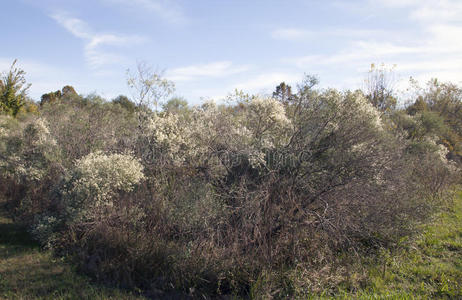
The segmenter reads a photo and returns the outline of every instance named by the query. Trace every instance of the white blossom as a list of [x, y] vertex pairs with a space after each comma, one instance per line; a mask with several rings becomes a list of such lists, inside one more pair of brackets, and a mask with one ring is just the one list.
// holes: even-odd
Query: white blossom
[[130, 155], [122, 154], [113, 154], [107, 155], [99, 151], [77, 160], [70, 184], [70, 189], [65, 192], [65, 199], [70, 211], [80, 216], [92, 217], [94, 210], [113, 206], [113, 197], [120, 191], [130, 192], [138, 184], [145, 178], [143, 172], [143, 167], [139, 161]]

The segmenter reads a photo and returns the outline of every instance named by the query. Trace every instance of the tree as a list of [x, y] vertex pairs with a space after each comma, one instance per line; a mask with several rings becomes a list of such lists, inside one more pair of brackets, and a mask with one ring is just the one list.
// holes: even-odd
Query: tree
[[163, 110], [167, 112], [176, 113], [187, 110], [188, 108], [188, 101], [181, 97], [174, 97], [167, 101], [162, 107]]
[[370, 101], [372, 105], [382, 112], [388, 112], [396, 108], [397, 101], [393, 94], [393, 86], [395, 83], [395, 79], [393, 75], [394, 65], [392, 68], [388, 68], [383, 64], [376, 66], [375, 64], [371, 64], [371, 67], [368, 73], [367, 78], [365, 82], [366, 86], [366, 98]]
[[137, 71], [134, 73], [127, 69], [127, 83], [133, 94], [133, 99], [138, 106], [143, 107], [153, 108], [157, 111], [159, 103], [173, 93], [175, 89], [174, 83], [162, 77], [162, 75], [152, 70], [152, 68], [142, 61], [137, 66]]
[[62, 88], [62, 96], [65, 97], [73, 97], [78, 96], [77, 92], [75, 90], [72, 86], [67, 85]]
[[71, 86], [67, 85], [63, 87], [61, 91], [59, 90], [55, 92], [52, 92], [45, 94], [42, 95], [40, 104], [41, 106], [45, 104], [46, 103], [51, 103], [60, 100], [65, 99], [69, 99], [73, 98], [78, 97], [78, 95], [74, 88]]
[[52, 103], [62, 98], [62, 94], [60, 90], [57, 90], [59, 91], [47, 93], [42, 95], [41, 98], [40, 104], [41, 106], [45, 104], [46, 103]]
[[276, 88], [276, 89], [273, 93], [273, 98], [274, 98], [284, 103], [288, 102], [293, 96], [291, 86], [286, 84], [285, 82], [281, 82]]
[[134, 113], [136, 108], [136, 107], [135, 103], [130, 100], [127, 96], [123, 95], [118, 95], [114, 100], [113, 98], [112, 103], [120, 105], [122, 107], [131, 113]]
[[[431, 79], [424, 88], [419, 87], [417, 83], [414, 84], [416, 91], [416, 99], [414, 103], [407, 108], [407, 113], [411, 115], [418, 115], [430, 125], [435, 122], [429, 122], [433, 119], [439, 118], [444, 125], [438, 127], [431, 133], [439, 137], [440, 143], [445, 145], [450, 152], [449, 157], [461, 161], [462, 155], [462, 88], [454, 84], [441, 82], [436, 79]], [[434, 116], [429, 119], [432, 115]]]
[[0, 79], [0, 111], [15, 117], [23, 106], [25, 105], [27, 97], [27, 91], [30, 87], [30, 84], [26, 84], [25, 73], [26, 72], [16, 66], [17, 59], [13, 63], [10, 69], [7, 73], [3, 73]]

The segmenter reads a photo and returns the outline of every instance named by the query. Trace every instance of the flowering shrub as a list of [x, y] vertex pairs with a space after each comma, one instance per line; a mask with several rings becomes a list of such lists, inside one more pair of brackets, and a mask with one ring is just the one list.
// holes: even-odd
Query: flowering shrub
[[130, 192], [144, 179], [143, 168], [139, 161], [130, 155], [122, 154], [113, 154], [107, 155], [101, 152], [94, 152], [78, 160], [77, 161], [70, 180], [67, 185], [67, 189], [64, 193], [64, 202], [70, 216], [71, 220], [92, 219], [101, 215], [107, 208], [114, 207], [113, 199], [116, 194], [120, 192]]
[[370, 119], [370, 126], [374, 126], [378, 129], [382, 129], [383, 123], [382, 125], [381, 114], [376, 107], [374, 107], [368, 99], [364, 96], [362, 92], [357, 91], [351, 94], [347, 97], [347, 101], [351, 101], [352, 108], [355, 114], [359, 115], [361, 117], [365, 118]]
[[[175, 165], [180, 165], [184, 162], [185, 156], [185, 151], [190, 148], [188, 132], [188, 127], [181, 123], [177, 115], [168, 113], [164, 114], [153, 114], [148, 117], [141, 136], [143, 145], [142, 146], [144, 153], [148, 152], [150, 159], [159, 160], [163, 160], [167, 159]], [[154, 161], [149, 161], [150, 164], [157, 163]]]
[[41, 180], [46, 173], [50, 161], [55, 158], [56, 150], [56, 142], [50, 134], [46, 120], [39, 118], [35, 118], [26, 122], [22, 123], [20, 128], [11, 127], [7, 132], [4, 127], [5, 133], [0, 138], [3, 145], [1, 154], [3, 158], [0, 162], [0, 166], [4, 176], [10, 177], [20, 182], [27, 183]]
[[[428, 216], [428, 198], [441, 196], [459, 167], [450, 158], [458, 153], [458, 139], [439, 114], [414, 108], [412, 116], [405, 112], [379, 111], [361, 91], [341, 92], [333, 89], [313, 90], [314, 80], [310, 80], [295, 94], [286, 88], [282, 97], [251, 96], [238, 94], [236, 104], [218, 105], [211, 101], [195, 107], [183, 106], [159, 112], [148, 108], [140, 93], [139, 105], [129, 111], [95, 96], [81, 97], [45, 103], [40, 108], [40, 117], [28, 117], [21, 120], [0, 116], [0, 186], [15, 202], [16, 213], [25, 213], [33, 236], [44, 244], [68, 251], [77, 256], [83, 268], [122, 285], [160, 289], [178, 289], [193, 293], [190, 287], [195, 287], [203, 294], [237, 294], [245, 297], [268, 274], [276, 274], [270, 283], [275, 290], [283, 290], [291, 284], [304, 286], [308, 278], [283, 278], [278, 269], [311, 274], [332, 268], [341, 253], [373, 253], [377, 248], [390, 246], [411, 231], [413, 223]], [[147, 99], [155, 105], [157, 95], [154, 88]], [[150, 90], [159, 83], [148, 82]]]
[[12, 122], [14, 122], [14, 120], [12, 117], [8, 116], [5, 115], [5, 116], [0, 115], [0, 139], [3, 139], [7, 137], [8, 135], [9, 127], [10, 127]]

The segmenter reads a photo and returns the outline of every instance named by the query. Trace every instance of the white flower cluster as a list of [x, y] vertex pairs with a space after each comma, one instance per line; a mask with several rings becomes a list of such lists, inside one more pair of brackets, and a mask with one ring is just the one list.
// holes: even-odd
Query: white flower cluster
[[[253, 136], [259, 147], [268, 149], [276, 147], [287, 142], [286, 139], [290, 130], [291, 121], [287, 117], [285, 109], [282, 103], [272, 98], [255, 97], [249, 103], [244, 122], [249, 132], [252, 132]], [[255, 156], [262, 157], [261, 153], [259, 153]]]
[[186, 162], [190, 164], [200, 164], [204, 163], [214, 170], [214, 174], [221, 174], [224, 169], [223, 162], [213, 155], [219, 153], [226, 155], [228, 160], [238, 159], [242, 156], [247, 158], [253, 167], [265, 165], [265, 151], [278, 146], [287, 142], [287, 137], [290, 133], [291, 121], [287, 118], [284, 106], [278, 101], [271, 98], [255, 97], [248, 101], [234, 107], [219, 107], [213, 102], [207, 102], [200, 106], [195, 107], [186, 114], [182, 115], [165, 113], [155, 114], [146, 119], [143, 133], [145, 146], [162, 152], [163, 158], [168, 157], [173, 165], [180, 165]]
[[129, 155], [121, 154], [115, 154], [107, 155], [99, 151], [90, 154], [80, 159], [76, 162], [74, 171], [78, 179], [74, 183], [74, 189], [82, 191], [88, 195], [92, 195], [96, 199], [103, 201], [111, 197], [116, 191], [130, 191], [144, 179], [143, 167], [137, 159]]
[[326, 129], [329, 131], [334, 131], [339, 130], [343, 126], [342, 122], [347, 121], [367, 121], [369, 127], [380, 130], [383, 130], [383, 124], [380, 113], [364, 96], [362, 92], [347, 92], [343, 94], [335, 90], [329, 90], [313, 101], [319, 101], [316, 104], [320, 110], [320, 114], [326, 114], [330, 120], [327, 124]]
[[37, 118], [31, 123], [26, 126], [24, 130], [24, 138], [29, 139], [32, 146], [40, 147], [45, 146], [56, 146], [56, 141], [50, 134], [46, 120], [41, 118]]
[[449, 150], [442, 144], [438, 144], [437, 147], [438, 147], [436, 153], [440, 160], [445, 163], [448, 163], [447, 156], [447, 155], [449, 152]]
[[354, 97], [352, 98], [354, 101], [356, 105], [357, 112], [371, 119], [371, 124], [373, 125], [378, 129], [383, 129], [383, 125], [380, 112], [366, 99], [362, 93], [354, 93]]
[[7, 138], [9, 135], [9, 126], [14, 120], [13, 118], [7, 115], [0, 115], [0, 139]]
[[[202, 167], [206, 165], [213, 170], [213, 174], [222, 174], [225, 170], [224, 163], [228, 164], [232, 160], [248, 159], [250, 164], [256, 168], [265, 164], [266, 151], [282, 145], [286, 143], [291, 129], [291, 122], [286, 115], [285, 109], [282, 103], [272, 98], [255, 97], [234, 107], [224, 107], [218, 106], [213, 102], [207, 102], [200, 106], [196, 106], [185, 114], [157, 113], [146, 117], [142, 123], [142, 143], [141, 147], [147, 151], [154, 151], [152, 158], [168, 158], [169, 163], [178, 166], [186, 163]], [[225, 162], [217, 156], [224, 155]]]
[[182, 158], [179, 162], [182, 162], [184, 155], [180, 152], [188, 145], [188, 127], [181, 124], [177, 115], [173, 114], [165, 114], [161, 115], [155, 114], [148, 119], [144, 134], [148, 139], [150, 144], [153, 144], [158, 151], [161, 151], [172, 159], [176, 158], [177, 159]]
[[83, 216], [90, 218], [96, 213], [95, 209], [100, 209], [113, 206], [113, 198], [116, 193], [122, 191], [129, 192], [145, 178], [143, 171], [143, 167], [139, 161], [130, 155], [120, 154], [115, 154], [107, 155], [101, 152], [94, 152], [78, 160], [75, 165], [74, 174], [71, 180], [70, 190], [65, 192], [65, 200], [68, 206], [68, 209], [79, 217]]
[[56, 141], [50, 134], [46, 121], [40, 118], [35, 118], [25, 122], [16, 128], [6, 128], [11, 120], [3, 119], [0, 122], [0, 128], [7, 132], [0, 136], [4, 143], [0, 148], [4, 159], [0, 161], [0, 167], [6, 176], [12, 177], [22, 181], [36, 181], [42, 179], [46, 172], [44, 168], [49, 155], [53, 153], [56, 145]]
[[59, 220], [53, 216], [44, 215], [36, 218], [36, 221], [34, 225], [31, 229], [31, 233], [34, 239], [38, 240], [41, 244], [47, 248], [51, 248], [54, 241], [56, 227], [58, 226]]
[[7, 130], [4, 128], [0, 127], [0, 139], [3, 138], [7, 137], [8, 135]]
[[287, 118], [284, 107], [281, 102], [280, 102], [275, 99], [271, 98], [256, 97], [251, 100], [249, 105], [249, 109], [253, 116], [264, 117], [266, 122], [271, 122], [275, 124], [273, 125], [280, 126], [285, 126], [290, 124], [290, 120]]

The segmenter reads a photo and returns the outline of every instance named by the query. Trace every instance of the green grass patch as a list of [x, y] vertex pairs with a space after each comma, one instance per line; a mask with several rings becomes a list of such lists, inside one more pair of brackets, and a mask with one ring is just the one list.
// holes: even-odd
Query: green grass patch
[[378, 260], [369, 266], [369, 286], [353, 294], [349, 293], [343, 298], [377, 299], [462, 299], [462, 192], [459, 192], [452, 203], [445, 209], [435, 216], [432, 222], [423, 226], [421, 233], [412, 241], [394, 251], [383, 251]]

